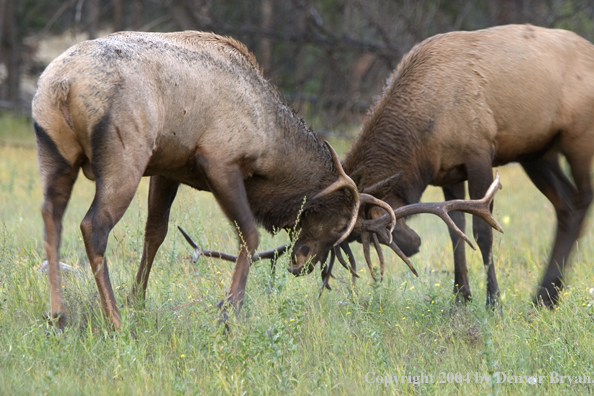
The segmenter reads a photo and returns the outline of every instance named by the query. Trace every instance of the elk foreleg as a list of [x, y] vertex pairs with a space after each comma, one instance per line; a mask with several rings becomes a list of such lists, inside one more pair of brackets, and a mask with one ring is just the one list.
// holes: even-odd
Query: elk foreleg
[[[454, 230], [448, 228], [453, 247], [455, 275], [453, 291], [457, 302], [468, 302], [471, 298], [471, 294], [468, 276], [468, 272], [465, 253], [465, 242]], [[464, 199], [465, 195], [464, 182], [443, 188], [444, 197], [446, 201], [457, 199]], [[463, 212], [453, 211], [448, 213], [455, 225], [463, 232], [465, 232], [465, 217]]]
[[[221, 167], [210, 165], [205, 170], [208, 180], [209, 186], [217, 201], [226, 215], [237, 228], [239, 244], [239, 251], [229, 291], [227, 297], [229, 301], [238, 312], [244, 297], [245, 289], [250, 267], [250, 259], [258, 247], [258, 235], [256, 225], [249, 204], [241, 170], [237, 166]], [[226, 315], [222, 314], [223, 320]]]
[[144, 302], [146, 294], [146, 290], [151, 269], [156, 253], [167, 235], [170, 210], [178, 189], [179, 183], [162, 176], [151, 176], [150, 183], [148, 201], [148, 213], [145, 231], [143, 252], [139, 267], [129, 300], [129, 302]]
[[[493, 308], [499, 302], [500, 294], [492, 255], [493, 233], [491, 226], [484, 220], [477, 216], [473, 216], [473, 234], [481, 252], [487, 278], [486, 305]], [[470, 198], [474, 200], [482, 198], [485, 194], [493, 181], [493, 175], [490, 162], [473, 165], [468, 165], [468, 186]], [[492, 212], [493, 203], [491, 202], [490, 208]]]

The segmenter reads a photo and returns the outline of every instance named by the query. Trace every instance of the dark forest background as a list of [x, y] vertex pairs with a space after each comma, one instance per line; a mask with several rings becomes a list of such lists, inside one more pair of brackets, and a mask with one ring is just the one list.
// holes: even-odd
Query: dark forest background
[[231, 36], [245, 43], [256, 56], [265, 74], [280, 90], [289, 104], [304, 117], [322, 131], [342, 125], [357, 123], [372, 103], [374, 95], [380, 95], [385, 80], [404, 54], [416, 43], [435, 34], [458, 30], [473, 30], [510, 23], [529, 23], [541, 26], [569, 29], [594, 42], [594, 2], [590, 0], [419, 0], [164, 0], [0, 0], [0, 111], [15, 111], [28, 113], [35, 83], [26, 85], [23, 80], [35, 81], [49, 61], [40, 57], [40, 43], [49, 38], [62, 35], [93, 38], [118, 30], [168, 31], [185, 30], [203, 30]]

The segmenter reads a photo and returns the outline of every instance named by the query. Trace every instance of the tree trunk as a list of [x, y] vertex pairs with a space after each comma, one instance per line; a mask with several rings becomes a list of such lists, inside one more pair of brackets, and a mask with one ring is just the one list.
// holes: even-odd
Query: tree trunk
[[[268, 76], [271, 71], [272, 65], [272, 43], [271, 39], [266, 37], [262, 35], [260, 40], [261, 58], [261, 62], [260, 62], [264, 76]], [[271, 26], [273, 9], [273, 0], [261, 0], [261, 30], [266, 31], [270, 30]]]
[[14, 22], [14, 0], [2, 0], [1, 6], [3, 6], [2, 13], [2, 32], [0, 35], [0, 62], [5, 65], [7, 72], [6, 87], [0, 91], [1, 98], [11, 102], [14, 106], [18, 103], [20, 83], [19, 52], [16, 29], [16, 25]]
[[143, 18], [144, 7], [143, 0], [135, 0], [134, 3], [134, 30], [141, 30], [141, 29], [144, 25], [144, 16]]
[[[9, 14], [6, 12], [6, 8], [7, 0], [0, 0], [0, 43], [2, 43], [4, 35], [4, 17], [1, 17]], [[2, 55], [0, 52], [0, 62], [2, 62]]]
[[97, 34], [98, 30], [100, 9], [100, 4], [99, 0], [89, 0], [88, 5], [88, 33], [90, 41], [97, 38]]
[[122, 19], [122, 0], [113, 0], [113, 28], [115, 32], [123, 30]]

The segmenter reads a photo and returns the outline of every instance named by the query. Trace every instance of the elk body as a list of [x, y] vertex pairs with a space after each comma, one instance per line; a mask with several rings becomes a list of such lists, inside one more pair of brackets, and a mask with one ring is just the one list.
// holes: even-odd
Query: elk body
[[304, 219], [313, 214], [328, 221], [321, 226], [316, 240], [302, 240], [293, 257], [295, 271], [299, 272], [309, 257], [319, 257], [345, 238], [353, 228], [360, 202], [354, 182], [347, 178], [333, 184], [341, 172], [340, 163], [330, 147], [326, 147], [282, 101], [271, 85], [263, 78], [253, 57], [242, 44], [231, 39], [201, 32], [157, 33], [124, 32], [75, 45], [51, 63], [40, 78], [33, 102], [33, 118], [44, 197], [41, 211], [45, 228], [44, 238], [49, 270], [51, 316], [63, 327], [65, 319], [59, 265], [59, 252], [63, 215], [79, 170], [96, 183], [95, 197], [81, 225], [85, 247], [98, 288], [104, 312], [117, 329], [122, 324], [110, 282], [105, 254], [109, 233], [127, 209], [143, 176], [151, 176], [143, 253], [131, 298], [144, 297], [153, 260], [167, 233], [170, 208], [181, 183], [212, 193], [229, 219], [237, 226], [241, 241], [229, 294], [230, 301], [236, 306], [242, 301], [252, 256], [258, 246], [257, 221], [268, 230], [294, 227], [300, 210]]
[[[455, 32], [434, 36], [415, 46], [403, 59], [388, 80], [382, 97], [377, 101], [363, 125], [361, 134], [343, 162], [344, 169], [354, 180], [362, 192], [402, 170], [399, 183], [374, 194], [395, 208], [417, 202], [428, 185], [442, 186], [446, 201], [464, 197], [467, 179], [470, 198], [482, 197], [493, 179], [492, 167], [518, 161], [535, 185], [553, 203], [557, 218], [557, 230], [548, 265], [536, 294], [536, 301], [547, 306], [555, 304], [571, 250], [580, 233], [587, 210], [592, 200], [590, 170], [594, 147], [594, 46], [570, 31], [545, 29], [528, 25], [509, 25], [471, 32]], [[492, 257], [492, 229], [476, 215], [473, 219], [474, 236], [480, 248], [487, 273], [487, 304], [494, 304], [499, 293]], [[464, 299], [472, 297], [468, 280], [464, 245], [457, 234], [450, 232], [454, 249], [455, 271], [454, 292]], [[395, 242], [409, 255], [419, 250], [420, 238], [399, 219], [393, 234]], [[559, 163], [560, 154], [568, 160], [573, 183], [563, 173]], [[451, 218], [464, 231], [465, 222], [463, 214], [454, 212]]]

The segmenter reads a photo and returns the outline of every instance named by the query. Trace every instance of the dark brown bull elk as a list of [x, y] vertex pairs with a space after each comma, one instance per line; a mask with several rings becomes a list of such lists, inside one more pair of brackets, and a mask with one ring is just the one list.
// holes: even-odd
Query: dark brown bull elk
[[[343, 162], [344, 168], [363, 192], [402, 171], [398, 185], [388, 183], [373, 194], [396, 208], [417, 202], [428, 184], [442, 187], [446, 200], [465, 198], [464, 180], [468, 181], [469, 196], [474, 199], [483, 195], [493, 179], [491, 168], [511, 162], [519, 162], [535, 185], [553, 204], [557, 217], [557, 230], [547, 269], [536, 294], [536, 302], [549, 307], [557, 302], [570, 252], [582, 229], [584, 217], [592, 200], [590, 173], [594, 145], [594, 45], [570, 31], [540, 28], [529, 25], [509, 25], [471, 32], [455, 32], [438, 35], [419, 43], [405, 56], [387, 82], [383, 95], [375, 104], [363, 125], [361, 134]], [[474, 236], [481, 251], [487, 274], [487, 305], [497, 302], [499, 292], [492, 256], [492, 229], [486, 222], [475, 216], [473, 220]], [[460, 235], [450, 231], [455, 261], [454, 293], [467, 301], [471, 296], [467, 273], [464, 244], [460, 242]], [[420, 238], [400, 218], [392, 237], [408, 256], [417, 252], [420, 245]], [[566, 157], [574, 182], [563, 173], [559, 163], [560, 154]], [[464, 214], [452, 212], [453, 221], [462, 231], [465, 227]], [[378, 218], [382, 214], [372, 209], [369, 216]]]
[[251, 260], [258, 245], [256, 220], [268, 230], [294, 228], [300, 211], [302, 221], [314, 216], [326, 219], [315, 242], [302, 241], [293, 256], [297, 268], [343, 241], [356, 224], [359, 205], [379, 205], [391, 215], [385, 226], [392, 231], [394, 216], [389, 205], [374, 198], [359, 194], [355, 184], [344, 172], [333, 150], [310, 131], [305, 125], [282, 101], [274, 89], [263, 77], [254, 58], [242, 44], [232, 39], [206, 32], [154, 33], [124, 32], [77, 44], [53, 61], [40, 77], [33, 103], [33, 115], [40, 172], [45, 200], [41, 208], [45, 229], [44, 237], [49, 270], [51, 316], [61, 328], [65, 322], [59, 263], [62, 218], [80, 168], [88, 178], [96, 181], [95, 198], [81, 225], [82, 234], [105, 314], [117, 329], [121, 327], [120, 316], [110, 281], [105, 254], [109, 234], [129, 205], [143, 176], [151, 176], [143, 253], [130, 299], [144, 298], [150, 271], [156, 252], [166, 236], [170, 209], [180, 183], [212, 193], [229, 219], [237, 225], [242, 240], [228, 296], [231, 303], [238, 308], [243, 298]]

